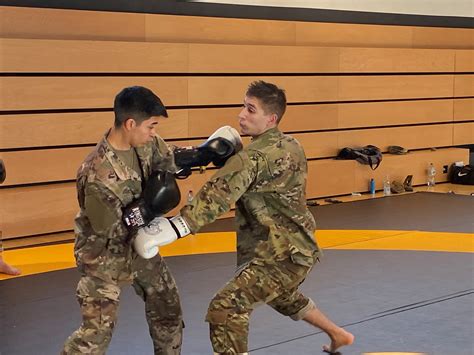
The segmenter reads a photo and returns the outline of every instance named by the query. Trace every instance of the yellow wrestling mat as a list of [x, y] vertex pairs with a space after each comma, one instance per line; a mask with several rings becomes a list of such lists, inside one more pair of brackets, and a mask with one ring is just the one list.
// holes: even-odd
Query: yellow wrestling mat
[[[320, 230], [316, 232], [318, 244], [324, 249], [369, 250], [405, 250], [447, 252], [461, 252], [474, 253], [474, 233], [451, 233], [439, 232], [360, 230]], [[72, 243], [52, 245], [5, 251], [3, 257], [5, 261], [21, 269], [22, 274], [18, 276], [11, 276], [0, 274], [0, 280], [75, 267]], [[162, 256], [170, 256], [230, 252], [235, 252], [235, 232], [214, 232], [212, 233], [201, 233], [181, 239], [160, 249]]]

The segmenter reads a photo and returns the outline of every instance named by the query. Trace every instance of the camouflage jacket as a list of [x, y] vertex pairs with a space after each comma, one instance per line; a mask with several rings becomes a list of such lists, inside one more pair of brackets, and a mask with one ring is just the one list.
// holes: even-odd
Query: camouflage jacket
[[[108, 132], [86, 158], [79, 169], [77, 175], [77, 192], [80, 210], [75, 219], [75, 232], [76, 236], [74, 251], [79, 270], [84, 274], [90, 275], [109, 280], [118, 280], [122, 274], [127, 274], [132, 254], [128, 231], [122, 221], [122, 209], [135, 199], [140, 197], [142, 189], [142, 176], [119, 159], [106, 139]], [[160, 137], [156, 137], [154, 141], [135, 149], [145, 181], [153, 170], [164, 170], [175, 171], [174, 158], [171, 150]], [[86, 196], [92, 196], [99, 199], [107, 210], [98, 216], [88, 216], [85, 204]], [[113, 217], [103, 230], [94, 230], [90, 221], [94, 218], [101, 218], [107, 216]]]
[[201, 189], [191, 203], [184, 207], [181, 212], [193, 232], [213, 221], [220, 215], [229, 210], [232, 204], [236, 203], [237, 245], [237, 260], [239, 267], [256, 258], [280, 260], [290, 258], [294, 263], [310, 266], [319, 255], [320, 251], [314, 238], [314, 233], [316, 226], [314, 218], [306, 206], [306, 192], [307, 162], [301, 145], [292, 137], [284, 134], [276, 128], [272, 128], [253, 140], [246, 148], [228, 160], [225, 166], [218, 171]]

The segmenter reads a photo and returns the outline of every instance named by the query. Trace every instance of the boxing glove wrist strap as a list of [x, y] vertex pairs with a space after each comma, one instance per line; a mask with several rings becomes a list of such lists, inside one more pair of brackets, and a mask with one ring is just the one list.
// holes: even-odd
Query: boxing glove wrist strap
[[191, 231], [187, 223], [184, 218], [180, 215], [176, 215], [178, 216], [173, 217], [170, 219], [171, 225], [174, 230], [178, 236], [178, 238], [184, 237], [185, 236], [191, 234]]

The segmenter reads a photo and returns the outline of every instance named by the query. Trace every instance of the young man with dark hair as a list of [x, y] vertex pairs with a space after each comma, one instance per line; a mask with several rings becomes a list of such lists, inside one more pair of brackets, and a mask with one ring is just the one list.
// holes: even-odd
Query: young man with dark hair
[[[314, 239], [315, 221], [306, 204], [307, 161], [302, 147], [294, 138], [281, 132], [277, 127], [286, 109], [286, 97], [284, 91], [272, 84], [257, 80], [250, 85], [244, 100], [244, 106], [238, 117], [241, 133], [252, 137], [252, 142], [240, 152], [231, 158], [201, 189], [190, 203], [181, 210], [181, 214], [170, 221], [159, 217], [153, 222], [163, 227], [160, 231], [152, 233], [139, 233], [135, 241], [136, 251], [164, 245], [190, 233], [196, 233], [199, 229], [230, 209], [234, 202], [236, 207], [237, 241], [237, 273], [212, 299], [205, 319], [210, 325], [211, 343], [216, 354], [246, 354], [248, 350], [248, 336], [249, 318], [254, 308], [260, 303], [266, 303], [280, 313], [296, 320], [304, 320], [327, 333], [332, 343], [323, 347], [324, 352], [336, 353], [338, 349], [353, 342], [355, 336], [336, 325], [317, 309], [314, 302], [297, 289], [322, 255]], [[170, 223], [174, 228], [167, 228]]]
[[154, 131], [160, 117], [167, 117], [166, 109], [160, 99], [150, 89], [135, 86], [123, 89], [115, 98], [114, 106], [115, 120], [114, 125], [105, 135], [81, 166], [77, 175], [77, 189], [80, 211], [75, 220], [76, 237], [74, 250], [78, 268], [81, 274], [77, 289], [77, 295], [83, 319], [81, 326], [66, 341], [62, 354], [104, 354], [110, 342], [117, 317], [121, 289], [126, 285], [132, 284], [136, 292], [145, 301], [145, 311], [155, 354], [180, 354], [183, 326], [181, 305], [176, 284], [165, 262], [159, 254], [147, 261], [132, 251], [131, 242], [132, 237], [122, 220], [123, 208], [142, 196], [142, 185], [147, 183], [153, 170], [176, 171], [172, 151]]

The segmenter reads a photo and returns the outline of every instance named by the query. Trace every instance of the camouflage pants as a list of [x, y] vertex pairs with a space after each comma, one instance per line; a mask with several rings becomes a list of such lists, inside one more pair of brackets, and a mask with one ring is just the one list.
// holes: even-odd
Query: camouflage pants
[[298, 291], [298, 287], [304, 280], [311, 268], [291, 263], [291, 261], [269, 262], [254, 260], [219, 291], [212, 300], [207, 313], [206, 320], [210, 325], [210, 339], [215, 352], [223, 354], [235, 354], [248, 352], [248, 341], [249, 319], [252, 311], [258, 304], [265, 303], [280, 313], [295, 320], [302, 319], [309, 310], [315, 306], [312, 300], [308, 298]]
[[[137, 294], [144, 300], [146, 317], [153, 342], [155, 354], [170, 355], [178, 355], [181, 351], [183, 320], [181, 307], [177, 288], [174, 280], [163, 259], [159, 256], [148, 260], [136, 257], [132, 263], [132, 284]], [[81, 326], [67, 339], [61, 354], [105, 354], [111, 339], [117, 317], [121, 287], [116, 283], [107, 282], [99, 278], [90, 276], [83, 276], [78, 283], [77, 296], [80, 305], [83, 320]]]

